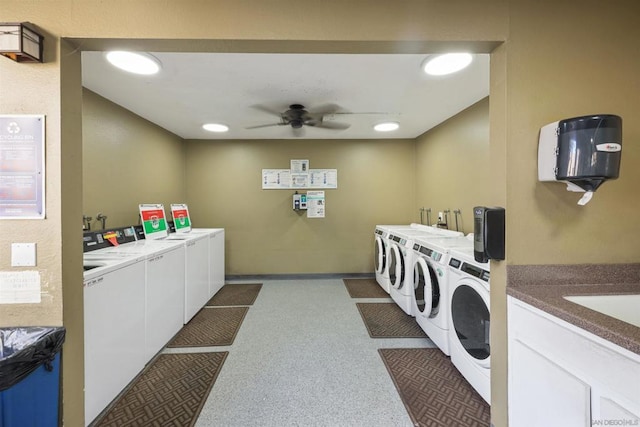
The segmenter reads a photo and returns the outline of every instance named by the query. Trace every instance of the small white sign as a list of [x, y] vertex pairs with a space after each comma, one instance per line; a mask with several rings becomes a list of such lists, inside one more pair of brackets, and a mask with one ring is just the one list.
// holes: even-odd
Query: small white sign
[[296, 174], [308, 173], [309, 171], [309, 160], [307, 159], [292, 159], [291, 161], [290, 159], [291, 173], [294, 174], [298, 173]]
[[262, 189], [287, 189], [291, 188], [291, 171], [288, 169], [262, 169]]
[[307, 191], [307, 218], [325, 218], [325, 191]]
[[14, 304], [37, 303], [41, 303], [41, 283], [39, 271], [30, 271], [8, 272], [0, 272], [0, 304]]

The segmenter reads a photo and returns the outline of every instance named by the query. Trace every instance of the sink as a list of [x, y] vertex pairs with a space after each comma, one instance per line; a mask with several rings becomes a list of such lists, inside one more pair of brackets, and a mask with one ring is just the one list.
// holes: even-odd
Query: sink
[[583, 306], [593, 310], [633, 325], [640, 327], [640, 294], [628, 294], [626, 295], [600, 295], [578, 296], [565, 296], [564, 298], [569, 301]]

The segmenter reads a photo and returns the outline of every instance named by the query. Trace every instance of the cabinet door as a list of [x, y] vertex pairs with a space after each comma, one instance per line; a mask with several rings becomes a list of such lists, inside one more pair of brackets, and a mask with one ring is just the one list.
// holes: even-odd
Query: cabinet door
[[598, 395], [600, 396], [594, 396], [594, 407], [597, 413], [594, 413], [591, 425], [622, 425], [635, 426], [640, 425], [640, 415], [633, 414], [632, 412], [618, 403], [604, 396]]
[[590, 387], [581, 380], [559, 366], [543, 355], [518, 340], [513, 340], [510, 344], [509, 413], [509, 425], [523, 427], [547, 427], [551, 426], [576, 427], [590, 426]]

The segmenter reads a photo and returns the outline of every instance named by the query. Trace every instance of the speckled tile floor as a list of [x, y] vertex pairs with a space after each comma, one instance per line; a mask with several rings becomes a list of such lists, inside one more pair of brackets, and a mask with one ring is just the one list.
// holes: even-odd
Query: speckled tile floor
[[248, 312], [233, 344], [223, 347], [168, 349], [164, 352], [229, 351], [229, 354], [197, 421], [196, 427], [215, 426], [368, 426], [412, 426], [411, 421], [378, 352], [378, 348], [435, 347], [427, 338], [399, 339], [370, 339], [355, 302], [381, 302], [387, 299], [351, 299], [341, 279], [316, 279], [312, 280], [265, 280], [257, 299]]

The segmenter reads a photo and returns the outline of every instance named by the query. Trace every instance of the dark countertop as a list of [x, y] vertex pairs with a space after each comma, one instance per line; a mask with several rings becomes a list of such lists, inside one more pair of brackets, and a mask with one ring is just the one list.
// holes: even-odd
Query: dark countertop
[[[563, 296], [588, 295], [605, 295], [640, 294], [640, 265], [623, 265], [613, 274], [607, 274], [614, 266], [606, 265], [594, 275], [594, 266], [590, 265], [583, 271], [576, 270], [577, 265], [566, 268], [556, 266], [514, 266], [508, 268], [508, 279], [507, 294], [626, 349], [640, 355], [640, 327], [625, 322], [564, 299]], [[593, 283], [603, 281], [613, 276], [620, 281], [615, 283]]]

